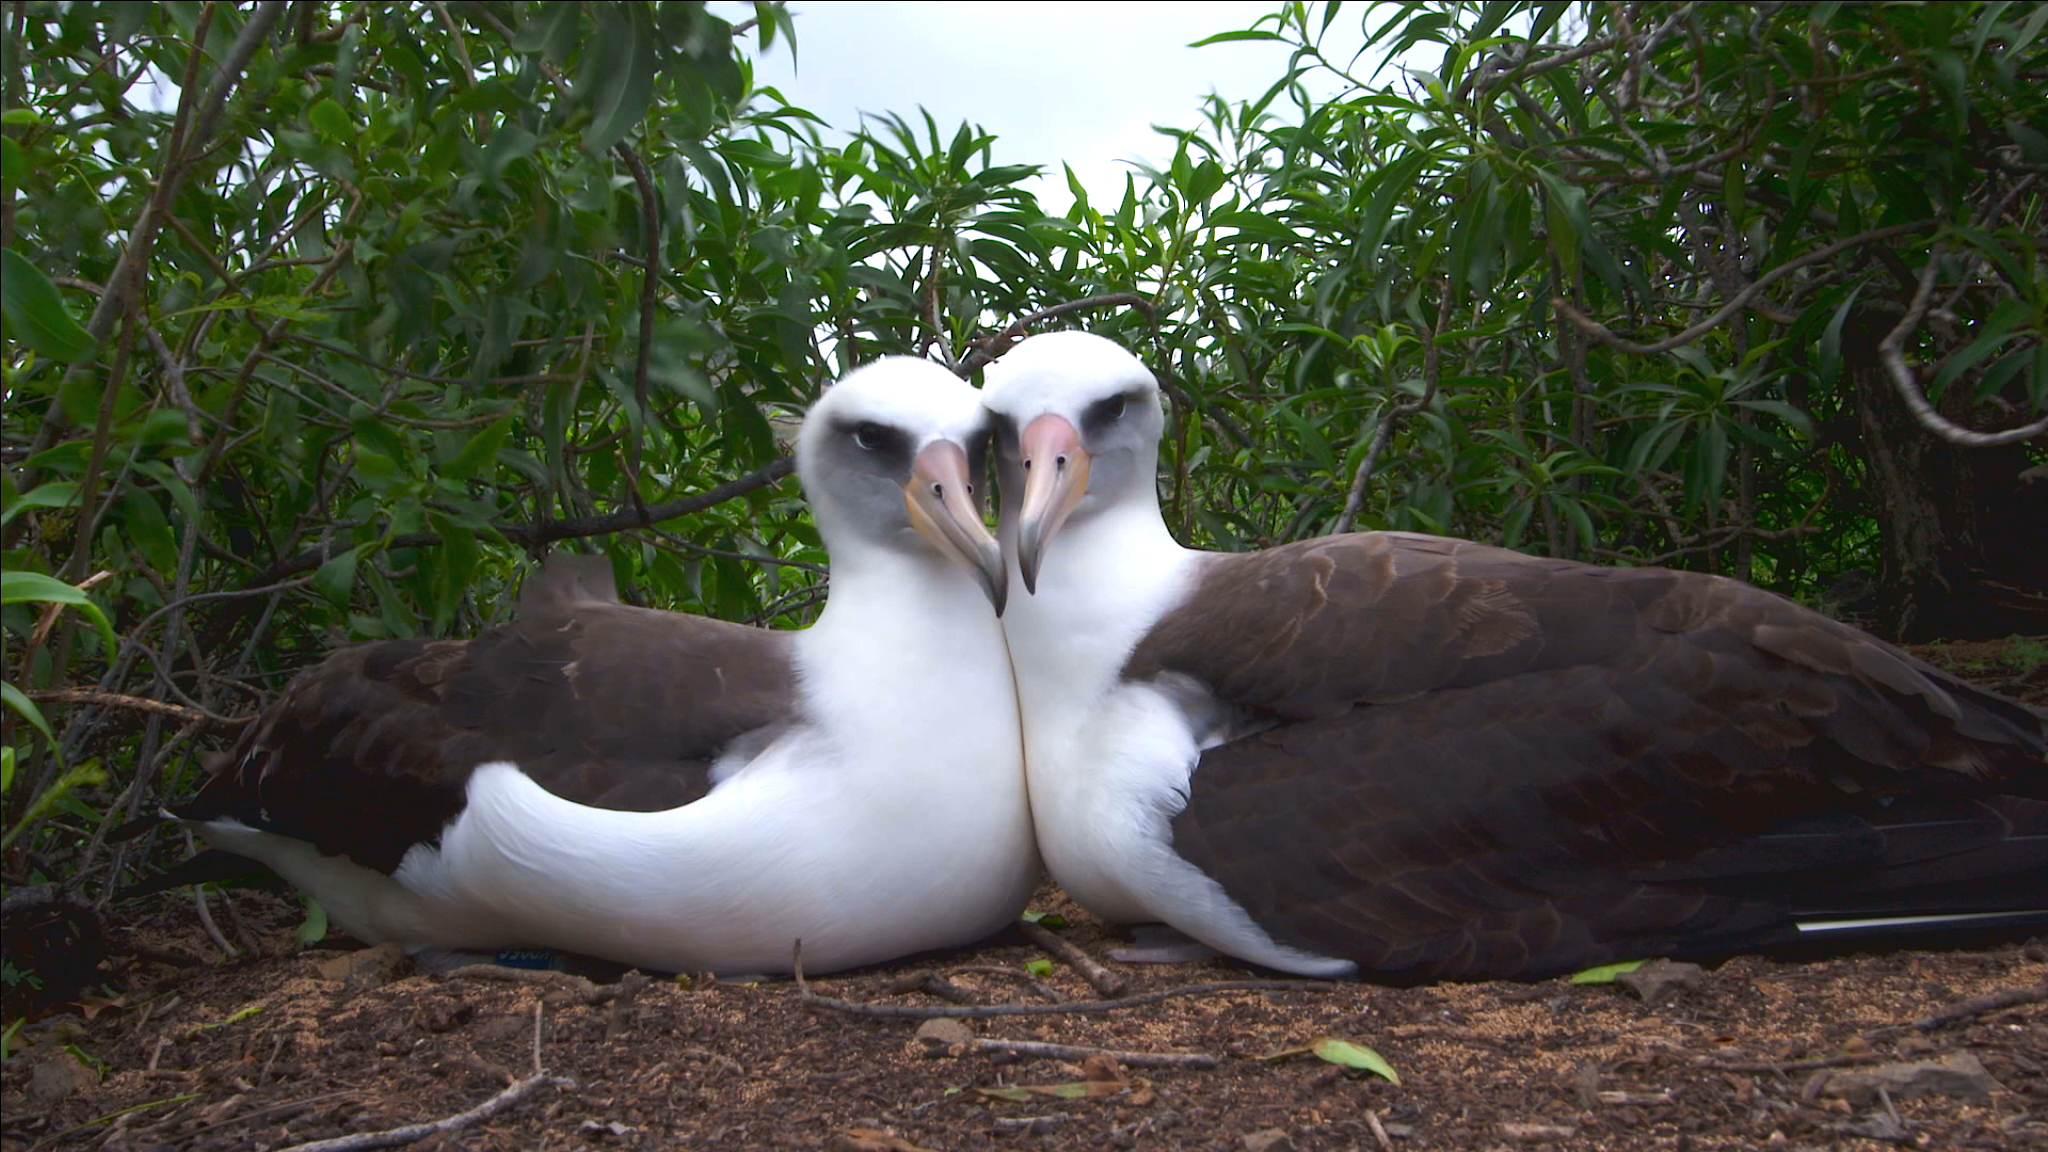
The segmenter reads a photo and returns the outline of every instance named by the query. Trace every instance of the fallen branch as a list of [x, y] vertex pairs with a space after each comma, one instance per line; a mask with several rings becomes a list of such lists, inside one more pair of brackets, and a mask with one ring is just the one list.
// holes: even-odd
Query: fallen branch
[[1210, 982], [1107, 1000], [1038, 1004], [1011, 1004], [976, 1006], [918, 1006], [860, 1003], [812, 993], [801, 968], [800, 940], [793, 956], [793, 972], [803, 1004], [856, 1015], [884, 1018], [932, 1019], [937, 1018], [983, 1018], [1008, 1016], [1081, 1014], [1111, 1011], [1157, 1003], [1174, 998], [1235, 992], [1328, 991], [1337, 986], [1328, 982], [1309, 980], [1243, 980]]
[[2006, 989], [1962, 1001], [1915, 1020], [1909, 1024], [1886, 1026], [1866, 1035], [1908, 1030], [1931, 1031], [1946, 1024], [2011, 1007], [2048, 1001], [2048, 982], [2032, 986]]
[[1024, 1056], [1073, 1060], [1081, 1060], [1091, 1056], [1108, 1056], [1129, 1067], [1211, 1069], [1221, 1064], [1219, 1057], [1204, 1053], [1159, 1053], [1135, 1052], [1055, 1043], [994, 1038], [976, 1038], [971, 1045], [972, 1051], [1001, 1052]]
[[1106, 998], [1121, 997], [1127, 991], [1127, 983], [1123, 976], [1106, 968], [1084, 950], [1036, 922], [1019, 919], [1017, 927], [1031, 942], [1073, 968], [1097, 993]]
[[512, 1108], [544, 1087], [574, 1087], [574, 1081], [568, 1078], [537, 1074], [514, 1083], [475, 1108], [434, 1121], [314, 1141], [290, 1146], [280, 1152], [357, 1152], [361, 1150], [393, 1147], [415, 1142], [432, 1135], [456, 1132], [493, 1117]]

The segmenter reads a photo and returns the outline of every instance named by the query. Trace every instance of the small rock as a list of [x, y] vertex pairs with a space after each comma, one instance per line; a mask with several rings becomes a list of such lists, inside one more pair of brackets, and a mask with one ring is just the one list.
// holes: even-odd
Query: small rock
[[1676, 991], [1701, 988], [1705, 982], [1705, 972], [1700, 966], [1689, 963], [1655, 959], [1632, 971], [1615, 976], [1615, 982], [1627, 988], [1645, 1003], [1658, 1003]]
[[32, 1072], [27, 1094], [31, 1104], [40, 1107], [52, 1106], [83, 1089], [99, 1084], [99, 1075], [68, 1053], [61, 1052], [38, 1064]]
[[319, 962], [317, 968], [320, 978], [358, 989], [373, 988], [391, 982], [410, 961], [400, 945], [386, 943]]
[[1241, 1138], [1245, 1152], [1296, 1152], [1296, 1146], [1287, 1132], [1279, 1128], [1272, 1128], [1244, 1134]]
[[1506, 1122], [1500, 1125], [1501, 1135], [1506, 1139], [1524, 1142], [1544, 1142], [1567, 1139], [1575, 1136], [1576, 1128], [1571, 1126], [1536, 1123]]
[[533, 1030], [533, 1019], [531, 1014], [510, 1013], [495, 1015], [484, 1019], [475, 1029], [478, 1039], [489, 1041], [500, 1041], [530, 1034]]
[[913, 1043], [921, 1048], [924, 1055], [933, 1058], [944, 1056], [960, 1056], [972, 1050], [975, 1038], [973, 1028], [963, 1020], [955, 1018], [933, 1018], [922, 1023], [916, 1031]]
[[1416, 1137], [1417, 1129], [1412, 1125], [1396, 1122], [1385, 1122], [1380, 1127], [1392, 1138], [1403, 1139]]
[[1999, 1085], [1974, 1054], [1967, 1052], [1956, 1052], [1938, 1061], [1886, 1064], [1867, 1069], [1835, 1072], [1820, 1090], [1822, 1094], [1842, 1097], [1860, 1105], [1877, 1098], [1881, 1087], [1895, 1100], [1935, 1094], [1970, 1099], [1985, 1099]]

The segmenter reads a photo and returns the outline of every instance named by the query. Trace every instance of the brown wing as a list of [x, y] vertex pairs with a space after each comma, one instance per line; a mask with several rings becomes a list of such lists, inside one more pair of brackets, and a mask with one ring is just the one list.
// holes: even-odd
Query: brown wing
[[1183, 673], [1270, 728], [1204, 753], [1174, 827], [1175, 845], [1285, 944], [1354, 959], [1384, 977], [1537, 976], [1616, 958], [1756, 946], [1787, 935], [1792, 917], [1833, 912], [2042, 908], [2048, 897], [2048, 724], [2041, 713], [1982, 693], [1879, 641], [1773, 595], [1729, 580], [1664, 570], [1597, 568], [1432, 537], [1361, 533], [1209, 561], [1196, 594], [1155, 628], [1126, 664], [1127, 678]]
[[468, 776], [481, 762], [511, 760], [556, 796], [597, 807], [647, 812], [684, 805], [708, 792], [710, 767], [732, 742], [791, 721], [795, 695], [790, 636], [681, 613], [634, 608], [617, 602], [608, 575], [583, 558], [557, 557], [524, 590], [516, 619], [470, 640], [406, 640], [363, 644], [339, 650], [300, 677], [238, 743], [222, 769], [179, 815], [200, 820], [229, 815], [389, 872], [414, 843], [432, 843], [460, 808]]

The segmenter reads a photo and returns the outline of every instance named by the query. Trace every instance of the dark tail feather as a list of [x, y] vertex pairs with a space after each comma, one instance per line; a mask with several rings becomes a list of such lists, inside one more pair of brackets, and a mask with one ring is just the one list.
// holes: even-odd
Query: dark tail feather
[[138, 882], [116, 893], [115, 901], [127, 901], [175, 888], [204, 883], [224, 883], [238, 887], [272, 886], [282, 883], [281, 878], [265, 866], [247, 857], [217, 849], [206, 849], [158, 875]]

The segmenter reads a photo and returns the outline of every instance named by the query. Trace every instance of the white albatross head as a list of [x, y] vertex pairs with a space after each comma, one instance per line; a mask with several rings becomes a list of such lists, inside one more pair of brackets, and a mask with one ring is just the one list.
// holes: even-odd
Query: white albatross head
[[805, 416], [796, 448], [798, 474], [828, 552], [843, 559], [870, 548], [933, 552], [956, 564], [974, 577], [1000, 616], [1006, 601], [1007, 579], [998, 544], [982, 520], [979, 483], [985, 474], [992, 423], [975, 389], [935, 363], [909, 357], [886, 357], [854, 370], [830, 388]]
[[1004, 545], [1013, 549], [1027, 591], [1035, 592], [1040, 565], [1049, 542], [1070, 519], [1085, 520], [1100, 510], [1134, 501], [1156, 502], [1158, 443], [1164, 424], [1159, 385], [1150, 370], [1135, 356], [1112, 340], [1071, 330], [1029, 337], [988, 367], [980, 403], [995, 416], [997, 467], [1002, 489]]

